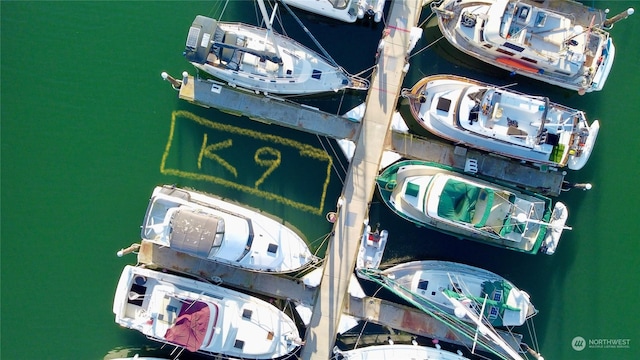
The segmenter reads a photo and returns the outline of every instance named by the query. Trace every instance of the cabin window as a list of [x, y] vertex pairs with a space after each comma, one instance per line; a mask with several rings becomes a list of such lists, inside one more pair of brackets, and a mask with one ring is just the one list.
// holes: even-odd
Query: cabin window
[[319, 79], [321, 78], [322, 72], [320, 70], [314, 69], [313, 68], [312, 77], [312, 78], [320, 80]]
[[427, 290], [429, 282], [430, 281], [424, 280], [420, 280], [418, 284], [418, 289], [423, 290]]
[[269, 254], [270, 253], [275, 254], [277, 252], [278, 246], [277, 244], [269, 244], [269, 245], [267, 250]]
[[502, 45], [505, 47], [512, 49], [516, 51], [521, 52], [525, 49], [524, 48], [513, 44], [508, 42], [506, 42]]
[[240, 349], [242, 350], [244, 346], [244, 341], [240, 340], [238, 340], [236, 339], [234, 343], [234, 348]]
[[528, 17], [530, 11], [529, 7], [525, 6], [522, 6], [519, 10], [518, 16], [519, 20], [526, 21]]
[[535, 24], [536, 27], [544, 27], [547, 18], [547, 14], [542, 12], [539, 12], [536, 17]]
[[497, 308], [493, 306], [489, 309], [489, 314], [488, 318], [491, 319], [496, 319], [498, 316], [498, 308]]
[[537, 62], [537, 60], [528, 58], [526, 57], [521, 57], [522, 60], [527, 61], [531, 63], [536, 64]]
[[504, 54], [511, 56], [515, 55], [514, 54], [514, 53], [508, 51], [500, 48], [496, 49], [496, 51], [497, 51]]
[[503, 294], [501, 290], [496, 290], [493, 294], [493, 300], [496, 301], [501, 302], [502, 300], [502, 296]]
[[486, 48], [491, 49], [493, 46], [492, 45], [487, 43], [487, 44], [482, 45]]

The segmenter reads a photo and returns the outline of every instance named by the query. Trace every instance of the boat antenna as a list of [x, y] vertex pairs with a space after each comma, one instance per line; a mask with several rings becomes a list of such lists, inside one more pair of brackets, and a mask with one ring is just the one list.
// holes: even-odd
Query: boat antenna
[[281, 1], [283, 7], [287, 9], [292, 16], [298, 23], [320, 50], [328, 61], [333, 65], [336, 67], [340, 67], [320, 44], [310, 32], [304, 25], [301, 21], [290, 8], [286, 3]]

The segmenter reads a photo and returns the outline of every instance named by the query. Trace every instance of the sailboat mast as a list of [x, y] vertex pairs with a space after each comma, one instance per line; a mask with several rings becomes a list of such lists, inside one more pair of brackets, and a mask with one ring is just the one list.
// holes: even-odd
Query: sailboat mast
[[273, 45], [275, 49], [275, 53], [280, 57], [280, 53], [279, 48], [276, 37], [273, 34], [272, 24], [274, 19], [277, 8], [277, 2], [275, 5], [272, 13], [272, 17], [269, 17], [264, 1], [265, 0], [257, 0], [259, 7], [263, 17], [263, 19], [266, 25], [267, 31], [267, 35], [272, 41]]
[[518, 354], [518, 352], [512, 348], [499, 336], [494, 332], [493, 328], [490, 328], [483, 323], [481, 319], [458, 300], [448, 296], [444, 296], [453, 304], [457, 311], [461, 311], [473, 321], [476, 325], [482, 334], [488, 337], [497, 345], [507, 353], [512, 359], [517, 360], [524, 360], [524, 358]]

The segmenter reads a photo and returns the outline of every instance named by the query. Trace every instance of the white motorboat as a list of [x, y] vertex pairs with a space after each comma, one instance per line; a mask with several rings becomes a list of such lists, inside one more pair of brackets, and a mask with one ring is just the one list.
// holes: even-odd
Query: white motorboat
[[412, 89], [403, 91], [404, 96], [409, 99], [411, 112], [415, 120], [424, 128], [436, 135], [456, 143], [539, 165], [544, 165], [560, 168], [566, 166], [573, 170], [579, 170], [585, 165], [592, 152], [600, 127], [598, 119], [589, 125], [584, 112], [566, 106], [551, 102], [545, 97], [527, 95], [505, 87], [501, 87], [454, 75], [436, 75], [426, 77], [417, 82]]
[[458, 49], [469, 55], [493, 65], [515, 73], [583, 93], [602, 90], [613, 64], [615, 53], [615, 47], [605, 27], [607, 23], [606, 13], [571, 0], [441, 0], [431, 4], [432, 10], [437, 14], [439, 27], [447, 40]]
[[373, 232], [370, 225], [366, 225], [364, 230], [359, 249], [358, 255], [356, 259], [356, 268], [362, 268], [377, 269], [380, 265], [386, 245], [389, 231], [377, 229]]
[[323, 56], [288, 37], [277, 33], [273, 30], [263, 2], [258, 1], [268, 27], [264, 28], [242, 23], [221, 22], [211, 18], [199, 15], [194, 20], [188, 33], [184, 55], [196, 68], [230, 85], [265, 93], [284, 95], [306, 95], [350, 89], [367, 90], [369, 85], [366, 80], [350, 75], [341, 67]]
[[526, 320], [538, 313], [531, 302], [529, 294], [519, 289], [512, 283], [501, 276], [483, 269], [459, 263], [431, 260], [403, 263], [384, 270], [384, 274], [409, 290], [453, 314], [455, 309], [447, 297], [454, 297], [460, 300], [469, 300], [468, 304], [478, 313], [483, 309], [483, 317], [489, 321], [493, 326], [519, 326], [524, 324]]
[[300, 270], [320, 260], [311, 253], [303, 237], [286, 225], [284, 221], [241, 205], [226, 201], [214, 196], [191, 190], [177, 188], [173, 186], [157, 186], [152, 193], [142, 226], [141, 238], [195, 256], [255, 271], [263, 271], [281, 273]]
[[571, 228], [564, 225], [569, 214], [565, 205], [559, 201], [553, 205], [550, 198], [514, 187], [496, 184], [478, 176], [470, 176], [455, 168], [433, 162], [417, 160], [405, 160], [396, 163], [384, 170], [377, 178], [378, 188], [385, 203], [390, 209], [403, 218], [417, 225], [430, 228], [464, 239], [468, 239], [503, 248], [533, 254], [541, 253], [554, 254], [563, 230]]
[[287, 355], [295, 351], [301, 344], [300, 334], [293, 320], [283, 312], [269, 303], [254, 297], [207, 283], [139, 267], [125, 266], [117, 285], [113, 306], [115, 322], [124, 327], [137, 330], [153, 340], [184, 348], [191, 352], [198, 352], [210, 355], [222, 354], [229, 357], [259, 359], [271, 359]]
[[391, 359], [395, 360], [408, 359], [452, 360], [466, 360], [464, 356], [441, 349], [418, 345], [396, 344], [391, 345], [376, 345], [358, 348], [344, 351], [334, 348], [334, 357], [331, 359], [342, 360], [382, 360]]
[[383, 16], [383, 12], [385, 0], [280, 0], [285, 4], [313, 13], [345, 22], [352, 23], [358, 19], [362, 19], [366, 16], [371, 17], [376, 22], [380, 22]]

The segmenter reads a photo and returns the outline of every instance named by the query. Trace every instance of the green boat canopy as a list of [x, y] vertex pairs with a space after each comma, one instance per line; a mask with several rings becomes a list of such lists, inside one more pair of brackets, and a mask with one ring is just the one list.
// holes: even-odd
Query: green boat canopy
[[493, 201], [494, 191], [491, 189], [479, 187], [465, 182], [453, 179], [448, 179], [441, 194], [438, 206], [438, 216], [451, 220], [471, 223], [474, 218], [476, 207], [478, 200], [487, 201], [487, 206], [484, 207], [484, 212], [480, 221], [474, 226], [482, 227], [489, 216]]

